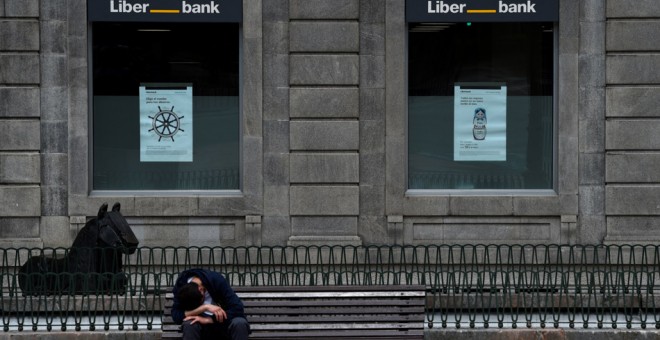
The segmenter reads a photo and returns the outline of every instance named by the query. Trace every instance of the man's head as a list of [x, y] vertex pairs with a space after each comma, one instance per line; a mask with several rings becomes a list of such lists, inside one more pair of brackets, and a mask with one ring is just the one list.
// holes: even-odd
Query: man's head
[[189, 283], [193, 283], [197, 284], [199, 292], [203, 295], [205, 294], [206, 290], [203, 284], [201, 279], [199, 277], [193, 276], [188, 281]]
[[181, 287], [178, 293], [178, 299], [182, 309], [187, 311], [192, 310], [198, 307], [203, 303], [204, 299], [204, 295], [205, 289], [201, 282], [199, 278], [195, 277], [187, 283]]

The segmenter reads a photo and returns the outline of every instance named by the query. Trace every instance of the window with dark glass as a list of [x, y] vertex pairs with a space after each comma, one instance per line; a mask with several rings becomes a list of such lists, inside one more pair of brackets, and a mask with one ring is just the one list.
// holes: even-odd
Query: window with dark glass
[[408, 58], [408, 188], [413, 189], [553, 189], [554, 116], [553, 111], [554, 79], [554, 44], [553, 23], [536, 22], [490, 23], [478, 22], [464, 23], [409, 23]]
[[239, 23], [177, 23], [93, 22], [92, 27], [91, 75], [92, 83], [92, 190], [210, 190], [239, 189], [240, 158], [239, 145], [239, 69]]

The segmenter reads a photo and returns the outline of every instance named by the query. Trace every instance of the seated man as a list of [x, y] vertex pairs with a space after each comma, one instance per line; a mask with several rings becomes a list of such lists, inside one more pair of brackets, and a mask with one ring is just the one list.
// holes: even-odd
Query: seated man
[[235, 340], [248, 338], [249, 330], [249, 325], [244, 314], [243, 305], [240, 299], [235, 293], [225, 278], [219, 273], [203, 269], [189, 269], [180, 274], [173, 289], [173, 295], [172, 318], [177, 323], [182, 324], [183, 339], [230, 339]]

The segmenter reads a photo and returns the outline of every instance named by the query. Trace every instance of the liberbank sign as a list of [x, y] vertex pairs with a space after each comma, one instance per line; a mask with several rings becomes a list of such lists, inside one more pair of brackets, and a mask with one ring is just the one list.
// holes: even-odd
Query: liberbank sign
[[149, 22], [242, 22], [242, 0], [87, 0], [88, 16], [88, 21], [101, 21], [124, 22], [128, 21]]
[[559, 21], [559, 0], [406, 0], [406, 18], [408, 22], [530, 22], [534, 21], [551, 22]]

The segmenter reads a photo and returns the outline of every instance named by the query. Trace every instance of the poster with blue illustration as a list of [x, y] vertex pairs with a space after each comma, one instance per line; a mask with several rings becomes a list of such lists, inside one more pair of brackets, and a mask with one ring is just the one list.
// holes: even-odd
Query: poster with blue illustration
[[193, 162], [193, 105], [192, 84], [146, 84], [139, 87], [140, 117], [140, 162]]
[[505, 84], [493, 83], [456, 83], [454, 89], [454, 161], [506, 161], [506, 129], [507, 89]]

